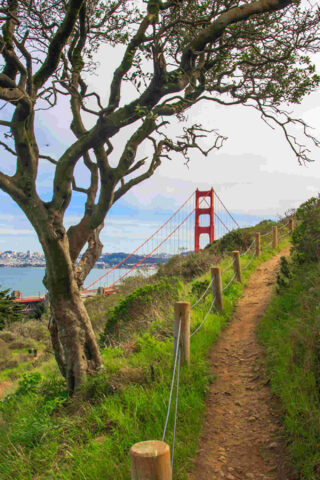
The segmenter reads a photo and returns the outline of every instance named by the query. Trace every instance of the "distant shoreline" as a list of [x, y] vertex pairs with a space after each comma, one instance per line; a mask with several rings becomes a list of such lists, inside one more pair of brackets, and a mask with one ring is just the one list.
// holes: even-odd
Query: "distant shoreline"
[[[34, 268], [46, 268], [46, 264], [18, 264], [20, 265], [14, 264], [0, 264], [0, 268], [29, 268], [27, 267]], [[104, 270], [113, 268], [118, 265], [107, 265], [103, 266], [99, 265], [96, 265], [92, 268]], [[145, 268], [143, 267], [152, 268], [157, 268], [159, 264], [151, 263], [143, 263], [140, 268]], [[124, 264], [120, 264], [122, 265], [116, 268], [123, 269], [129, 269], [133, 267], [132, 263], [128, 265]]]
[[20, 265], [12, 264], [8, 265], [4, 264], [0, 264], [0, 268], [24, 268], [31, 267], [40, 268], [44, 268], [47, 266], [44, 264], [18, 264]]
[[[21, 291], [24, 297], [39, 295], [40, 296], [45, 294], [46, 290], [43, 284], [43, 278], [45, 274], [45, 267], [34, 267], [26, 264], [25, 267], [14, 266], [16, 267], [8, 266], [0, 268], [0, 289], [18, 290]], [[88, 275], [86, 284], [90, 284], [98, 280], [98, 286], [104, 286], [104, 279], [100, 280], [104, 275], [108, 275], [110, 270], [104, 269], [93, 268], [89, 275]], [[117, 280], [124, 274], [131, 276], [135, 273], [129, 268], [118, 268], [113, 271], [112, 276], [112, 281]], [[144, 275], [150, 275], [157, 270], [153, 268], [146, 268], [144, 271]]]

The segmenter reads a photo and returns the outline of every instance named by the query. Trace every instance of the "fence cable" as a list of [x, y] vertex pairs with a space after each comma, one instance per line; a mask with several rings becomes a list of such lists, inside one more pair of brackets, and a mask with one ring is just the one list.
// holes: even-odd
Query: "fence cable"
[[180, 374], [181, 354], [181, 348], [180, 346], [177, 348], [178, 352], [178, 368], [177, 372], [176, 393], [176, 401], [175, 405], [174, 424], [173, 430], [172, 449], [171, 464], [172, 472], [173, 474], [174, 460], [175, 447], [176, 431], [177, 422], [178, 408], [179, 389], [180, 379]]
[[211, 279], [210, 284], [209, 282], [208, 286], [204, 292], [198, 300], [192, 305], [191, 306], [190, 308], [192, 309], [200, 303], [200, 302], [205, 296], [209, 290], [212, 285], [213, 281], [213, 279]]
[[235, 272], [234, 274], [228, 283], [223, 289], [222, 291], [225, 291], [233, 281], [236, 276]]
[[[273, 237], [266, 245], [267, 248], [272, 246], [273, 244]], [[279, 238], [278, 239], [279, 241]]]
[[248, 252], [254, 244], [255, 242], [255, 238], [245, 252], [244, 252], [239, 256], [241, 257], [248, 253]]
[[214, 297], [209, 309], [206, 314], [204, 318], [198, 327], [191, 333], [190, 338], [192, 338], [201, 328], [207, 319], [209, 314], [211, 311], [213, 307], [215, 301], [215, 297]]
[[252, 262], [255, 257], [255, 253], [254, 252], [251, 258], [247, 264], [242, 270], [243, 271], [245, 271]]
[[261, 238], [268, 235], [272, 233], [272, 230], [269, 231], [263, 234], [260, 234], [260, 238]]
[[175, 357], [174, 361], [172, 377], [170, 389], [170, 390], [167, 413], [164, 428], [162, 439], [162, 441], [164, 441], [166, 434], [167, 427], [170, 414], [172, 399], [174, 385], [176, 369], [178, 357], [180, 339], [181, 329], [181, 318], [180, 320], [178, 330], [177, 340], [176, 344]]
[[[213, 281], [212, 278], [206, 289], [199, 299], [190, 307], [192, 309], [196, 307], [206, 295], [208, 292], [211, 286], [212, 286]], [[254, 239], [249, 246], [246, 251], [239, 255], [241, 257], [247, 254], [254, 244], [255, 243], [255, 239]], [[221, 273], [222, 275], [227, 272], [230, 268], [234, 266], [234, 261], [232, 258], [232, 261], [229, 266], [224, 269]], [[262, 235], [259, 237], [263, 237], [272, 233], [272, 230], [269, 231]], [[235, 277], [235, 275], [234, 275], [228, 285], [224, 287], [223, 291], [228, 287]], [[253, 259], [251, 257], [250, 261], [243, 270], [244, 270], [249, 266]], [[273, 240], [271, 240], [268, 244], [267, 242], [267, 247], [271, 245]], [[289, 225], [289, 221], [288, 223], [279, 228], [279, 229]], [[283, 238], [280, 235], [279, 238]]]
[[233, 267], [234, 263], [234, 262], [233, 258], [232, 261], [230, 265], [224, 269], [221, 273], [222, 275], [226, 272], [232, 267]]
[[[181, 331], [181, 320], [180, 318], [176, 343], [175, 355], [171, 381], [167, 412], [165, 422], [162, 439], [163, 442], [165, 440], [168, 423], [170, 415], [176, 372], [177, 371], [176, 393], [176, 397], [173, 432], [172, 452], [171, 465], [173, 470], [174, 456], [176, 434], [179, 394], [180, 374], [181, 356], [180, 339]], [[206, 314], [198, 327], [191, 333], [190, 338], [191, 338], [202, 328], [214, 306], [215, 300], [215, 296], [214, 296], [211, 304]], [[191, 307], [191, 309], [200, 303], [209, 290], [213, 283], [213, 278], [202, 295]], [[234, 274], [227, 284], [223, 289], [224, 292], [233, 281], [236, 275], [235, 272]], [[246, 270], [252, 262], [255, 257], [255, 253], [253, 253], [252, 257], [242, 271]], [[255, 241], [254, 239], [253, 241], [245, 252], [243, 252], [240, 256], [246, 255], [253, 245]], [[221, 273], [224, 273], [230, 269], [233, 264], [233, 260], [232, 263]], [[282, 229], [290, 223], [282, 226]], [[286, 236], [286, 232], [285, 234], [282, 236]]]
[[279, 229], [277, 230], [281, 230], [285, 227], [289, 227], [287, 226], [291, 223], [289, 222], [285, 224], [282, 224], [282, 226], [277, 228]]

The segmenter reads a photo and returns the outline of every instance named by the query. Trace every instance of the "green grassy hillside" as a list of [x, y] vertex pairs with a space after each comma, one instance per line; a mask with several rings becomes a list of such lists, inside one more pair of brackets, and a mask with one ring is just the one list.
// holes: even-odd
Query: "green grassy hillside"
[[[266, 223], [253, 229], [241, 231], [213, 244], [202, 252], [184, 257], [174, 258], [151, 279], [138, 279], [134, 287], [131, 280], [115, 295], [108, 298], [97, 297], [88, 301], [87, 306], [101, 344], [106, 369], [100, 376], [89, 379], [78, 398], [69, 400], [65, 392], [65, 383], [58, 373], [52, 357], [33, 367], [27, 363], [2, 371], [2, 377], [18, 383], [18, 388], [0, 403], [0, 480], [45, 480], [49, 479], [130, 480], [128, 451], [131, 445], [138, 441], [161, 438], [165, 421], [173, 362], [173, 304], [178, 299], [195, 303], [210, 281], [209, 266], [219, 261], [223, 270], [230, 266], [229, 252], [237, 246], [243, 250], [251, 244], [255, 230], [270, 229], [270, 224]], [[195, 452], [203, 415], [205, 397], [209, 384], [215, 379], [210, 376], [207, 358], [209, 350], [232, 315], [237, 299], [242, 295], [243, 285], [232, 282], [226, 289], [224, 299], [225, 309], [224, 314], [210, 313], [200, 331], [191, 340], [191, 368], [182, 368], [175, 459], [175, 478], [182, 480]], [[241, 264], [247, 267], [243, 274], [244, 286], [255, 267], [275, 253], [267, 246], [270, 236], [263, 239], [264, 247], [261, 258], [254, 258], [251, 251], [241, 257]], [[208, 294], [192, 311], [191, 327], [193, 331], [200, 325], [213, 302], [210, 288]], [[173, 419], [170, 415], [166, 440], [170, 445], [172, 441]], [[231, 267], [223, 274], [223, 284], [227, 286], [233, 274]], [[287, 236], [277, 248], [277, 252], [289, 243]]]

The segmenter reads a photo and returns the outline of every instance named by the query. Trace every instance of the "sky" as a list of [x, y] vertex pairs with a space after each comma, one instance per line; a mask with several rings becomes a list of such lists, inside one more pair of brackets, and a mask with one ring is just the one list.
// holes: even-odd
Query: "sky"
[[[295, 156], [289, 147], [282, 133], [267, 126], [255, 110], [239, 106], [227, 107], [204, 102], [188, 111], [188, 123], [201, 123], [208, 129], [218, 129], [220, 133], [228, 138], [221, 150], [211, 152], [206, 158], [197, 151], [190, 153], [191, 160], [187, 166], [182, 157], [176, 157], [171, 161], [165, 159], [153, 177], [131, 190], [113, 206], [107, 217], [106, 226], [101, 235], [105, 252], [120, 251], [130, 251], [155, 230], [173, 213], [196, 188], [208, 190], [212, 186], [241, 225], [252, 224], [266, 218], [278, 218], [291, 208], [295, 208], [320, 191], [320, 150], [312, 151], [315, 162], [300, 166]], [[33, 230], [23, 213], [5, 193], [0, 192], [0, 250], [41, 251], [41, 247]], [[58, 157], [73, 139], [68, 128], [68, 106], [63, 104], [55, 111], [37, 112], [37, 138], [42, 153]], [[304, 99], [302, 103], [290, 109], [314, 128], [313, 134], [320, 139], [320, 91], [316, 91]], [[114, 51], [108, 57], [108, 69], [106, 70], [102, 52], [100, 66], [89, 80], [103, 95], [107, 90], [106, 85], [110, 80], [113, 69], [119, 60], [119, 51]], [[42, 160], [37, 184], [43, 199], [50, 199], [53, 167]], [[67, 226], [79, 220], [83, 207], [84, 196], [76, 193], [65, 218]], [[5, 173], [13, 173], [13, 165], [7, 155], [1, 152]], [[123, 133], [116, 139], [115, 158], [121, 150], [126, 138]], [[81, 186], [85, 186], [86, 178], [83, 168], [79, 167], [77, 174]], [[179, 127], [174, 121], [170, 128], [173, 132]], [[320, 72], [320, 60], [316, 59], [317, 67]], [[133, 94], [127, 86], [129, 97]]]

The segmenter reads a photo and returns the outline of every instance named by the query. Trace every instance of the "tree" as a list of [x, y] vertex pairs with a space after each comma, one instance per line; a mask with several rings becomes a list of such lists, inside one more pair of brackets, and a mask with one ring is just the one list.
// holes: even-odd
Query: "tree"
[[[301, 163], [308, 160], [308, 151], [289, 130], [290, 125], [302, 127], [309, 140], [318, 143], [309, 133], [305, 123], [281, 109], [281, 102], [298, 102], [320, 83], [309, 55], [319, 50], [319, 10], [315, 7], [301, 7], [296, 0], [187, 0], [150, 0], [146, 2], [123, 0], [2, 0], [0, 6], [2, 72], [0, 76], [0, 98], [6, 106], [7, 115], [0, 122], [4, 136], [0, 146], [16, 158], [16, 173], [10, 176], [0, 172], [0, 186], [21, 208], [35, 229], [46, 257], [46, 273], [44, 282], [49, 292], [52, 316], [49, 327], [55, 354], [61, 373], [65, 376], [70, 394], [79, 389], [84, 378], [102, 367], [102, 360], [86, 310], [80, 297], [80, 288], [103, 249], [99, 237], [109, 208], [130, 189], [151, 176], [171, 151], [187, 156], [190, 149], [200, 149], [205, 156], [214, 148], [220, 148], [224, 139], [217, 131], [208, 132], [202, 126], [182, 123], [182, 135], [169, 137], [165, 128], [171, 116], [185, 122], [184, 112], [200, 101], [216, 102], [225, 105], [240, 104], [258, 109], [265, 121], [278, 124]], [[59, 158], [52, 158], [39, 151], [35, 131], [39, 108], [54, 108], [67, 97], [72, 118], [70, 127], [75, 139]], [[123, 53], [118, 68], [114, 71], [107, 99], [88, 87], [88, 78], [95, 66], [95, 59], [100, 47], [104, 49], [108, 69], [108, 49], [116, 48]], [[55, 166], [52, 198], [48, 202], [40, 198], [36, 183], [41, 160], [47, 160]], [[85, 197], [84, 213], [80, 222], [66, 229], [63, 220], [74, 190]], [[113, 151], [116, 135], [130, 125], [132, 131], [119, 157]], [[82, 161], [88, 170], [89, 186], [78, 186], [75, 169]], [[138, 89], [135, 97], [124, 100], [124, 85], [129, 81]], [[138, 159], [139, 149], [148, 142], [153, 149], [150, 158]], [[210, 150], [200, 145], [203, 135], [213, 136]], [[86, 250], [77, 265], [81, 250]]]
[[12, 297], [10, 297], [8, 288], [7, 290], [0, 290], [0, 330], [1, 330], [11, 323], [15, 321], [21, 320], [23, 316], [21, 305], [14, 302]]

